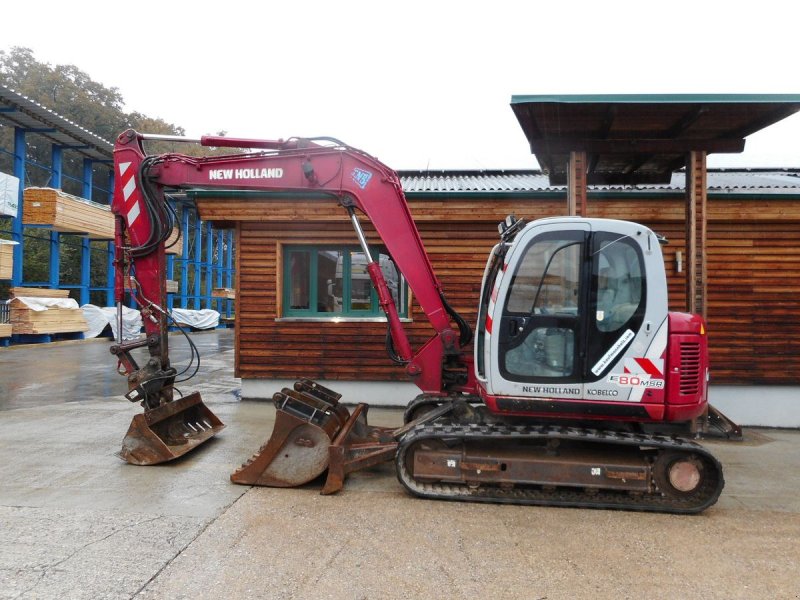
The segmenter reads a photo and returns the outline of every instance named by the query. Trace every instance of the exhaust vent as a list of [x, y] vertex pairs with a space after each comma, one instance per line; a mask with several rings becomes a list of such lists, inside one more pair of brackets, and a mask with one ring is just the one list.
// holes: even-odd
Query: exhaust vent
[[699, 342], [682, 342], [680, 345], [680, 394], [683, 396], [699, 394], [701, 388], [701, 347]]

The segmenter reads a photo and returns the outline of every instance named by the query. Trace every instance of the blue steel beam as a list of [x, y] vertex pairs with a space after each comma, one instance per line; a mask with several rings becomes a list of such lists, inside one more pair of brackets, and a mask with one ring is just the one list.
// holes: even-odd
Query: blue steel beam
[[113, 285], [114, 287], [114, 282], [115, 270], [114, 263], [115, 247], [113, 242], [108, 242], [106, 246], [107, 258], [107, 276], [106, 299], [106, 306], [114, 306], [115, 302]]
[[[224, 265], [223, 261], [224, 253], [224, 231], [216, 230], [217, 246], [217, 250], [215, 263], [216, 278], [215, 276], [216, 287], [219, 288], [225, 287], [223, 285]], [[220, 299], [216, 301], [216, 310], [222, 314], [224, 314], [223, 304], [224, 305], [228, 304], [226, 300]]]
[[185, 309], [188, 305], [187, 301], [188, 291], [189, 238], [189, 210], [184, 206], [181, 212], [181, 225], [183, 241], [181, 267], [180, 307]]
[[[50, 231], [49, 258], [49, 287], [53, 289], [58, 289], [60, 281], [60, 233], [56, 231]], [[62, 189], [63, 159], [63, 148], [55, 144], [51, 146], [51, 170], [50, 187], [57, 189]]]
[[[227, 250], [225, 258], [225, 287], [229, 288], [233, 288], [233, 259], [234, 247], [233, 249], [234, 234], [233, 230], [228, 230], [225, 232], [227, 240]], [[234, 306], [234, 302], [230, 300], [226, 300], [226, 316], [230, 317]]]
[[80, 293], [79, 300], [80, 305], [88, 304], [90, 300], [90, 295], [91, 255], [90, 239], [87, 237], [81, 237], [81, 275], [79, 293]]
[[90, 201], [92, 198], [93, 168], [93, 161], [88, 158], [83, 158], [82, 196]]
[[25, 130], [20, 128], [15, 128], [14, 133], [14, 150], [13, 173], [20, 181], [18, 200], [18, 212], [16, 218], [12, 219], [12, 240], [19, 243], [13, 247], [12, 287], [20, 286], [22, 281], [23, 259], [23, 227], [22, 223], [23, 203], [23, 192], [25, 185], [25, 177], [27, 153], [27, 144]]
[[194, 309], [198, 311], [201, 307], [200, 303], [201, 295], [201, 274], [202, 252], [202, 223], [197, 214], [195, 212], [194, 227], [194, 255], [193, 266], [194, 278], [193, 299]]
[[204, 223], [205, 235], [204, 240], [206, 244], [206, 259], [203, 268], [206, 276], [205, 281], [205, 292], [203, 300], [206, 308], [213, 308], [212, 296], [213, 282], [213, 269], [214, 261], [213, 230], [210, 222]]

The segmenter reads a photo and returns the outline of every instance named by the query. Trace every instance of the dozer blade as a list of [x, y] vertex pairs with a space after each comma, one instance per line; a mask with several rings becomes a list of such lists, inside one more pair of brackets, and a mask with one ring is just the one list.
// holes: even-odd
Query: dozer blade
[[130, 464], [141, 465], [153, 465], [169, 461], [186, 454], [211, 438], [226, 427], [203, 402], [198, 391], [194, 393], [134, 416], [122, 444], [122, 448], [118, 455]]
[[295, 487], [311, 481], [323, 473], [328, 467], [330, 443], [349, 417], [348, 409], [338, 405], [340, 395], [306, 380], [295, 382], [294, 391], [286, 388], [272, 396], [277, 410], [273, 431], [268, 441], [245, 463], [231, 475], [231, 481], [238, 484], [278, 487]]

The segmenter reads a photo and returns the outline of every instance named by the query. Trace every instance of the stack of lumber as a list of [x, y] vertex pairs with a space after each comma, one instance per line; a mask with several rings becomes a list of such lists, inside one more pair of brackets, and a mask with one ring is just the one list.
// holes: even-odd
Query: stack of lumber
[[9, 337], [12, 335], [12, 329], [11, 324], [7, 322], [8, 320], [8, 306], [4, 301], [0, 300], [0, 338]]
[[[166, 288], [166, 293], [178, 293], [179, 289], [179, 285], [178, 281], [174, 280], [165, 280]], [[132, 290], [136, 288], [133, 286], [130, 277], [124, 277], [124, 288], [127, 290]]]
[[226, 299], [230, 299], [232, 300], [236, 298], [235, 290], [231, 288], [213, 288], [212, 291], [211, 296], [215, 298]]
[[[11, 291], [12, 297], [10, 304], [10, 321], [13, 335], [29, 335], [61, 333], [83, 332], [88, 330], [88, 325], [81, 310], [75, 301], [68, 298], [69, 290], [12, 287]], [[38, 303], [45, 304], [53, 302], [61, 305], [49, 307], [45, 310], [35, 310], [26, 303], [26, 299], [30, 299]], [[74, 303], [74, 308], [65, 308]]]
[[50, 225], [54, 231], [71, 233], [86, 234], [93, 239], [113, 240], [114, 236], [114, 218], [109, 207], [50, 188], [42, 188], [32, 187], [24, 189], [23, 204], [23, 223], [29, 225]]
[[0, 240], [0, 280], [7, 279], [11, 279], [13, 275], [13, 249], [14, 245], [10, 243], [5, 243], [5, 240]]
[[[174, 227], [172, 233], [166, 241], [165, 244], [165, 251], [167, 254], [171, 254], [179, 256], [183, 255], [183, 240], [184, 242], [182, 235], [178, 240], [179, 234], [179, 229], [176, 227]], [[177, 242], [173, 244], [177, 239]]]

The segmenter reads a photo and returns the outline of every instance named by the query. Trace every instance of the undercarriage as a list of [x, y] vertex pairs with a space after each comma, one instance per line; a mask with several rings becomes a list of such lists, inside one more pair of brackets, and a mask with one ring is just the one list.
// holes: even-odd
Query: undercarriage
[[575, 425], [558, 425], [498, 417], [487, 412], [476, 397], [421, 397], [409, 405], [406, 424], [396, 429], [367, 425], [367, 405], [359, 404], [352, 414], [339, 403], [339, 395], [309, 380], [299, 380], [293, 390], [285, 389], [275, 396], [277, 410], [276, 425], [270, 440], [230, 478], [236, 483], [285, 487], [301, 485], [328, 471], [324, 494], [339, 492], [350, 472], [394, 460], [398, 479], [411, 494], [426, 498], [468, 501], [635, 510], [689, 514], [701, 512], [716, 502], [724, 485], [721, 464], [700, 444], [675, 435]]

